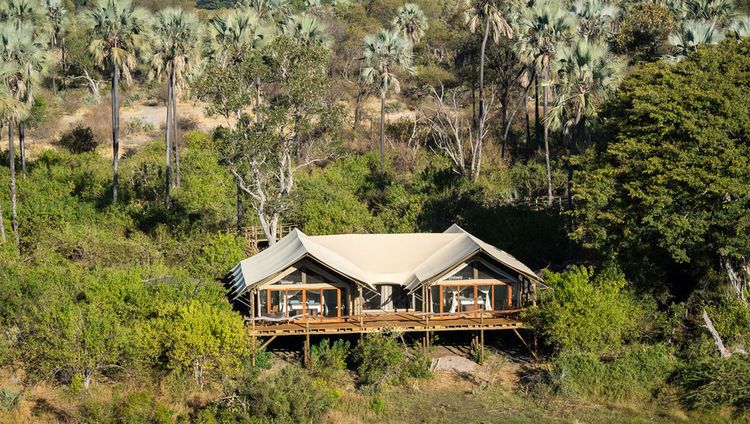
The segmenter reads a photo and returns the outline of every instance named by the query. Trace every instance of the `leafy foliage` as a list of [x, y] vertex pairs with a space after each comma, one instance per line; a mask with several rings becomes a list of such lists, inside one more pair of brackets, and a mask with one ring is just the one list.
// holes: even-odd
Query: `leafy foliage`
[[97, 149], [98, 145], [97, 141], [95, 139], [91, 128], [78, 125], [73, 129], [63, 134], [60, 139], [59, 144], [68, 149], [71, 153], [76, 154], [93, 152]]
[[336, 393], [310, 377], [304, 370], [294, 366], [286, 366], [276, 374], [263, 380], [247, 380], [237, 393], [244, 407], [238, 411], [240, 416], [248, 413], [257, 419], [269, 419], [274, 422], [285, 423], [313, 422], [321, 418], [336, 402], [338, 397]]
[[406, 346], [401, 344], [403, 340], [399, 341], [398, 334], [378, 333], [367, 334], [357, 346], [353, 354], [353, 358], [356, 365], [360, 384], [371, 387], [376, 391], [380, 391], [383, 387], [405, 381], [406, 378], [426, 378], [430, 376], [429, 368], [430, 364], [422, 354], [410, 351]]
[[552, 381], [559, 393], [568, 396], [622, 401], [636, 399], [641, 400], [653, 398], [657, 390], [664, 386], [676, 366], [676, 362], [669, 349], [662, 345], [635, 345], [625, 348], [613, 358], [603, 358], [591, 353], [575, 353], [565, 352], [552, 360]]
[[750, 362], [746, 355], [734, 355], [729, 358], [707, 358], [698, 361], [687, 363], [678, 371], [676, 382], [681, 389], [680, 399], [690, 408], [698, 408], [706, 410], [713, 410], [723, 407], [731, 407], [743, 412], [750, 406], [750, 388], [747, 376], [750, 372]]
[[586, 352], [596, 354], [616, 351], [636, 325], [639, 311], [629, 293], [625, 290], [626, 282], [621, 275], [593, 274], [593, 270], [583, 267], [573, 267], [568, 271], [560, 273], [546, 273], [545, 281], [551, 289], [541, 293], [540, 306], [530, 312], [530, 317], [535, 325], [555, 348], [560, 350]]
[[662, 63], [646, 66], [633, 72], [623, 83], [617, 95], [604, 110], [602, 118], [606, 125], [597, 147], [590, 150], [582, 160], [575, 187], [577, 209], [573, 212], [577, 223], [573, 236], [586, 246], [618, 259], [635, 278], [643, 269], [656, 268], [657, 274], [668, 274], [680, 264], [691, 264], [691, 275], [672, 273], [673, 284], [684, 288], [718, 261], [719, 256], [738, 257], [748, 256], [747, 207], [750, 172], [747, 136], [750, 125], [748, 82], [750, 63], [748, 45], [735, 41], [728, 41], [718, 47], [702, 49], [674, 66]]
[[323, 339], [318, 345], [312, 346], [310, 354], [311, 362], [311, 367], [313, 374], [323, 378], [331, 379], [346, 369], [347, 360], [350, 350], [350, 342], [340, 339], [331, 343], [329, 339]]

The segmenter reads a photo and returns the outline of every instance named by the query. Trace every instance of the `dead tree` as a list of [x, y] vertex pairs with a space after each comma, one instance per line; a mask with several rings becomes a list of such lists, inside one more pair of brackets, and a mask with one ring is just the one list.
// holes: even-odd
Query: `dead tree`
[[[428, 106], [423, 109], [422, 114], [430, 129], [430, 134], [434, 143], [432, 147], [450, 159], [456, 172], [470, 179], [475, 179], [480, 175], [482, 158], [482, 144], [488, 132], [488, 125], [481, 125], [481, 134], [477, 137], [474, 133], [471, 114], [466, 112], [464, 106], [459, 99], [461, 93], [455, 89], [447, 93], [442, 85], [439, 92], [431, 86], [431, 95], [434, 106]], [[486, 109], [492, 110], [491, 103]], [[484, 123], [488, 120], [489, 116], [487, 116]], [[491, 95], [490, 100], [495, 98]]]

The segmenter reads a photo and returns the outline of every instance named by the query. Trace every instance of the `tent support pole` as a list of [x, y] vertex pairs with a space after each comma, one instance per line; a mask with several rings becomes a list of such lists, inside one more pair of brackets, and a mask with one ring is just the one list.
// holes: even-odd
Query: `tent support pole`
[[311, 366], [310, 353], [310, 340], [309, 325], [309, 321], [307, 321], [306, 324], [305, 338], [303, 350], [304, 350], [303, 354], [304, 358], [304, 366], [308, 368], [312, 367]]
[[255, 334], [255, 288], [249, 292], [250, 302], [250, 316], [253, 336], [252, 337], [252, 351], [251, 364], [254, 368], [256, 365], [256, 344], [257, 338]]
[[480, 363], [484, 363], [484, 359], [485, 355], [484, 348], [485, 343], [484, 340], [484, 311], [481, 311], [480, 314]]
[[537, 362], [539, 359], [536, 353], [527, 343], [517, 330], [518, 329], [513, 328], [513, 331], [518, 338], [531, 354]]

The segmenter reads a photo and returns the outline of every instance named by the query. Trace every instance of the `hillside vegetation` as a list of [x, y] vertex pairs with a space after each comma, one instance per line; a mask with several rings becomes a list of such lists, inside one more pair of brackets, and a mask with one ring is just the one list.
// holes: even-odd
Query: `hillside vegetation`
[[[0, 13], [0, 422], [253, 422], [747, 422], [750, 403], [750, 220], [750, 5], [747, 1], [481, 0], [240, 0], [3, 0]], [[309, 368], [294, 354], [254, 348], [241, 314], [229, 303], [221, 279], [248, 251], [239, 228], [257, 225], [272, 243], [286, 223], [312, 234], [442, 231], [454, 223], [538, 269], [550, 288], [525, 315], [539, 360], [501, 336], [489, 339], [489, 355], [475, 374], [455, 375], [431, 369], [431, 359], [408, 334], [387, 333], [356, 339], [315, 339]], [[476, 345], [465, 343], [463, 354], [479, 361]]]

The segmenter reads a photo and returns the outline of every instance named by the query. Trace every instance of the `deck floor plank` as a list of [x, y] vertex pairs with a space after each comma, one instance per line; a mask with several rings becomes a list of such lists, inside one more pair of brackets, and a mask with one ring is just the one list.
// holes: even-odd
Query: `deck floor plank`
[[316, 334], [367, 333], [391, 329], [406, 332], [449, 331], [481, 329], [490, 330], [511, 329], [524, 328], [523, 322], [518, 319], [510, 317], [488, 317], [483, 319], [468, 317], [444, 318], [431, 318], [428, 323], [423, 317], [406, 313], [395, 313], [389, 314], [373, 315], [362, 317], [362, 327], [358, 318], [335, 322], [312, 322], [306, 323], [292, 322], [269, 324], [256, 324], [248, 329], [251, 336], [256, 336]]

